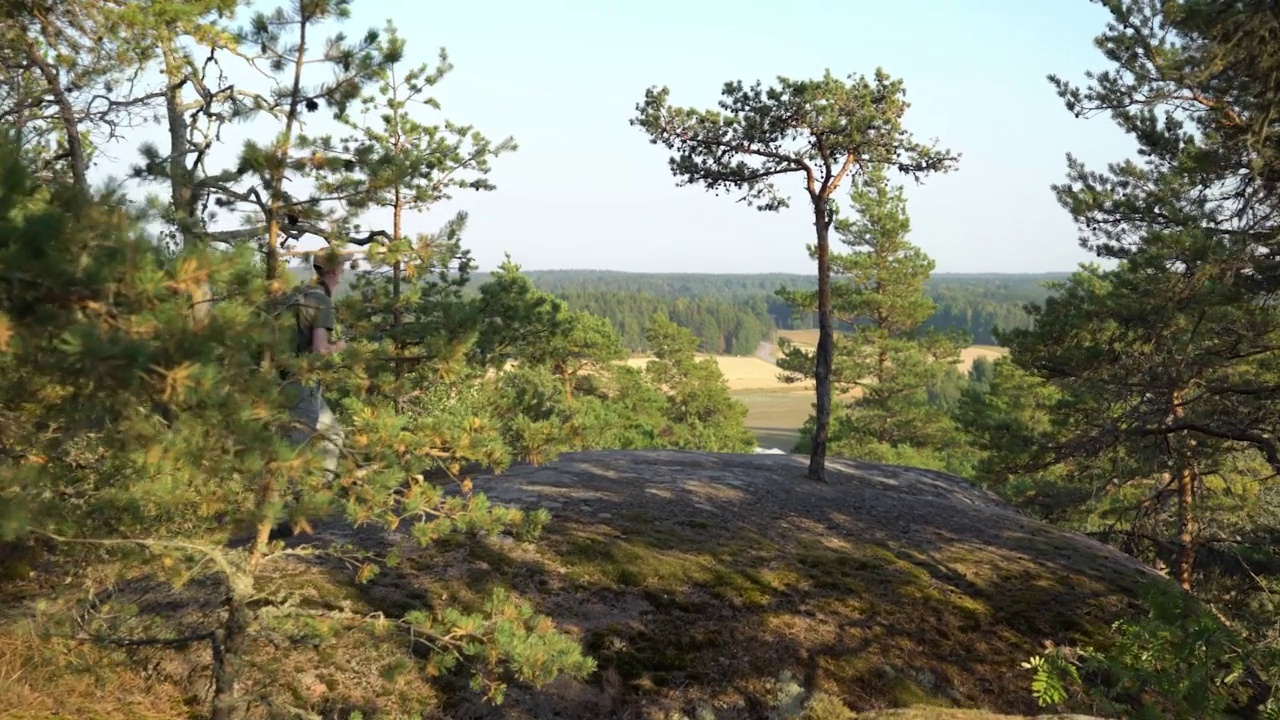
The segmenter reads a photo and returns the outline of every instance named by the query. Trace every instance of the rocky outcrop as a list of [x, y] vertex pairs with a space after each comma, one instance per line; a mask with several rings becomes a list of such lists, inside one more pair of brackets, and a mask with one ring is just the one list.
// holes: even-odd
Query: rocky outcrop
[[496, 502], [553, 513], [543, 539], [529, 548], [507, 541], [482, 551], [485, 565], [563, 625], [579, 633], [601, 665], [600, 677], [588, 685], [565, 681], [541, 693], [517, 693], [499, 713], [472, 706], [456, 708], [459, 717], [659, 717], [664, 713], [717, 707], [717, 718], [764, 717], [779, 672], [794, 672], [808, 691], [827, 693], [858, 712], [924, 703], [1030, 715], [1036, 712], [1020, 662], [1050, 643], [1099, 640], [1112, 620], [1133, 609], [1140, 585], [1166, 580], [1145, 565], [1103, 544], [1024, 516], [991, 493], [944, 473], [835, 459], [828, 462], [829, 483], [806, 480], [807, 459], [798, 456], [612, 451], [568, 454], [543, 467], [526, 466], [476, 480], [475, 487]]

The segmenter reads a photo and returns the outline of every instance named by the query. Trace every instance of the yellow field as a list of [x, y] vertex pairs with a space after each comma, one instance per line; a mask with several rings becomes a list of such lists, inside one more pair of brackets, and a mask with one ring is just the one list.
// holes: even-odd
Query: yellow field
[[[808, 381], [790, 384], [779, 381], [780, 370], [773, 364], [755, 356], [745, 357], [699, 355], [699, 357], [714, 357], [726, 379], [731, 394], [748, 406], [747, 426], [756, 434], [760, 447], [790, 451], [796, 439], [798, 430], [811, 413], [814, 396], [813, 383]], [[976, 359], [982, 357], [993, 359], [1007, 354], [1007, 349], [993, 346], [975, 345], [963, 349], [957, 367], [966, 374]], [[817, 330], [796, 331], [779, 331], [780, 335], [807, 349], [816, 346]], [[649, 357], [633, 357], [625, 362], [634, 367], [642, 367], [649, 362]]]
[[[730, 390], [735, 392], [754, 391], [812, 391], [813, 387], [812, 382], [803, 382], [792, 384], [783, 383], [779, 378], [780, 370], [774, 365], [758, 357], [714, 356], [700, 355], [699, 357], [714, 357], [726, 379]], [[975, 345], [965, 348], [961, 351], [961, 358], [957, 366], [961, 371], [967, 373], [976, 359], [982, 357], [993, 359], [1007, 354], [1007, 350], [999, 347]], [[650, 358], [644, 357], [635, 357], [627, 360], [627, 364], [636, 367], [643, 367], [648, 363]], [[788, 333], [805, 332], [811, 331], [788, 331]]]
[[985, 345], [973, 345], [962, 349], [960, 357], [960, 361], [958, 365], [962, 372], [968, 372], [977, 358], [982, 357], [993, 361], [1008, 354], [1008, 349], [1000, 347]]
[[[700, 355], [699, 358], [714, 357], [726, 379], [731, 391], [784, 390], [812, 390], [812, 383], [797, 383], [789, 386], [778, 379], [781, 372], [776, 366], [757, 357], [712, 356]], [[651, 358], [639, 357], [626, 360], [627, 364], [636, 367], [644, 367]]]

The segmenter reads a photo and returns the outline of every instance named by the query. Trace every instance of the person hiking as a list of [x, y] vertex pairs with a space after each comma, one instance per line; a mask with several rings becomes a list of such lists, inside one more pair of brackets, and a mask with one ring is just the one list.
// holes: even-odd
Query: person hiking
[[[311, 264], [316, 275], [314, 282], [296, 288], [287, 302], [287, 310], [291, 313], [295, 332], [294, 351], [298, 356], [310, 353], [326, 354], [343, 351], [347, 345], [344, 340], [336, 339], [336, 322], [333, 295], [348, 257], [331, 248], [311, 254]], [[324, 398], [319, 382], [304, 383], [296, 378], [287, 378], [284, 389], [296, 397], [290, 412], [292, 420], [287, 436], [288, 441], [300, 446], [315, 438], [319, 441], [323, 467], [330, 481], [337, 479], [339, 462], [344, 442], [344, 432]], [[293, 531], [283, 523], [272, 536], [291, 535]]]

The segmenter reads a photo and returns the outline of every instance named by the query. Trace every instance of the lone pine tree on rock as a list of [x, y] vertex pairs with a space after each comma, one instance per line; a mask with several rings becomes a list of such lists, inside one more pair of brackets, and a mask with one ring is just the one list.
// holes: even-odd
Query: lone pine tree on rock
[[819, 338], [815, 356], [816, 411], [808, 478], [825, 480], [825, 460], [831, 409], [831, 371], [834, 344], [830, 282], [829, 233], [837, 211], [832, 196], [847, 177], [875, 167], [891, 167], [916, 179], [953, 168], [959, 156], [936, 145], [917, 143], [901, 124], [907, 106], [904, 84], [878, 68], [873, 78], [854, 75], [843, 81], [827, 71], [819, 80], [796, 80], [779, 76], [776, 85], [725, 83], [718, 111], [671, 106], [668, 87], [648, 89], [631, 123], [673, 153], [668, 164], [679, 185], [701, 185], [710, 191], [738, 193], [741, 201], [762, 211], [779, 211], [790, 204], [774, 180], [782, 176], [799, 175], [813, 211], [818, 271], [817, 303]]
[[[834, 408], [828, 447], [841, 455], [869, 461], [916, 465], [934, 461], [924, 459], [935, 448], [954, 447], [958, 442], [954, 420], [930, 401], [930, 393], [952, 372], [968, 339], [960, 333], [924, 327], [937, 308], [924, 287], [936, 263], [909, 239], [911, 224], [902, 187], [891, 183], [883, 167], [874, 167], [852, 180], [848, 200], [854, 214], [836, 219], [833, 228], [846, 252], [831, 252], [828, 263], [833, 273], [831, 311], [835, 320], [850, 328], [834, 349], [830, 383], [843, 395], [857, 389], [858, 397]], [[785, 354], [777, 362], [787, 383], [813, 378], [813, 353], [783, 341], [779, 343]], [[814, 290], [779, 290], [790, 305], [803, 311], [816, 305]]]

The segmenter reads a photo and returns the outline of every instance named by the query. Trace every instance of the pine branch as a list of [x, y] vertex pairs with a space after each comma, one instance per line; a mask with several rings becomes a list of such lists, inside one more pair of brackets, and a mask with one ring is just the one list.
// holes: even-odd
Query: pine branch
[[168, 550], [178, 550], [202, 555], [216, 565], [229, 582], [235, 583], [243, 575], [234, 568], [230, 559], [220, 548], [183, 541], [133, 538], [77, 538], [65, 536], [39, 529], [30, 529], [31, 533], [63, 544], [76, 544], [109, 547], [119, 547], [130, 546], [143, 548], [153, 552]]
[[[268, 225], [259, 225], [243, 229], [223, 231], [209, 231], [201, 234], [210, 241], [228, 244], [234, 244], [251, 240], [265, 236], [268, 231]], [[283, 225], [280, 229], [281, 234], [292, 240], [298, 240], [310, 234], [329, 240], [335, 235], [321, 227], [304, 222], [291, 225]], [[390, 234], [382, 230], [374, 230], [359, 236], [347, 236], [343, 244], [365, 247], [379, 240], [391, 240]]]
[[1163, 437], [1182, 432], [1191, 432], [1215, 438], [1246, 443], [1254, 446], [1264, 453], [1268, 463], [1274, 471], [1280, 472], [1280, 444], [1274, 438], [1255, 431], [1239, 429], [1225, 429], [1194, 422], [1177, 422], [1157, 427], [1140, 427], [1127, 430], [1128, 434], [1139, 436], [1156, 436]]

